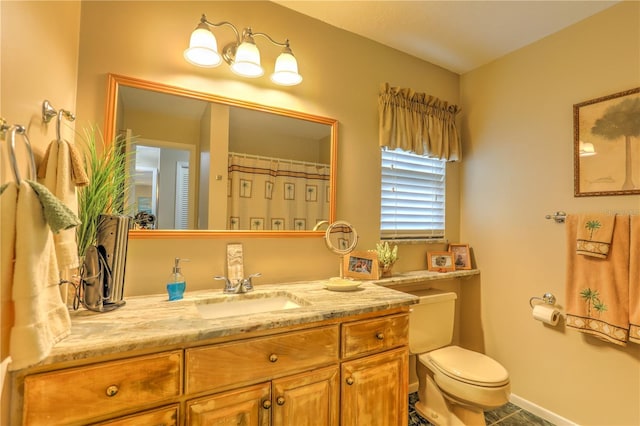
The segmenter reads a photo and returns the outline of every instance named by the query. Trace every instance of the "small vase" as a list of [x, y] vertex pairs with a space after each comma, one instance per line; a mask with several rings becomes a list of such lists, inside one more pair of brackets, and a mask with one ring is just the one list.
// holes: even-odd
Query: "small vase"
[[387, 278], [392, 276], [392, 271], [393, 263], [391, 264], [381, 264], [379, 265], [380, 269], [380, 274], [381, 278]]

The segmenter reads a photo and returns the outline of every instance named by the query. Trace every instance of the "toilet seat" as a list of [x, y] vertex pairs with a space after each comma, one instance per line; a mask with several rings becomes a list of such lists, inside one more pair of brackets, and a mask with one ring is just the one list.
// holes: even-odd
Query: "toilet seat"
[[498, 387], [503, 386], [509, 383], [509, 376], [507, 371], [501, 364], [489, 357], [480, 353], [464, 349], [457, 346], [450, 346], [420, 355], [421, 360], [426, 366], [431, 365], [439, 370], [443, 374], [455, 380], [477, 386], [486, 387]]

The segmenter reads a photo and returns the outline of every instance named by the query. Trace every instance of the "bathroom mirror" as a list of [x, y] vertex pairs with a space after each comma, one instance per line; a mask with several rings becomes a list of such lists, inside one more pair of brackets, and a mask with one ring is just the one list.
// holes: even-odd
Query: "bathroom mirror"
[[131, 230], [131, 237], [177, 236], [322, 236], [323, 232], [314, 228], [318, 222], [335, 220], [337, 121], [333, 119], [221, 97], [216, 95], [118, 75], [109, 74], [105, 126], [105, 141], [118, 140], [130, 154], [127, 169], [129, 184], [125, 200], [131, 214], [141, 213], [155, 215], [156, 221], [144, 229]]

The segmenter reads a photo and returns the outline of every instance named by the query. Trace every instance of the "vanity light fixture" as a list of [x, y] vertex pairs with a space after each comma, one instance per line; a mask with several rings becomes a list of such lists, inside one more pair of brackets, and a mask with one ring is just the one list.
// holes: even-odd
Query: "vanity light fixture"
[[[229, 65], [234, 73], [245, 77], [254, 78], [262, 76], [264, 71], [260, 63], [260, 53], [254, 41], [254, 36], [261, 36], [267, 39], [272, 43], [283, 48], [275, 63], [274, 72], [271, 76], [271, 80], [278, 85], [291, 86], [299, 84], [302, 80], [302, 76], [298, 72], [298, 64], [291, 50], [288, 39], [282, 43], [276, 41], [266, 33], [252, 32], [251, 28], [244, 28], [241, 35], [236, 27], [226, 20], [215, 24], [207, 20], [205, 14], [203, 14], [198, 25], [191, 35], [189, 48], [184, 51], [184, 57], [189, 63], [202, 67], [215, 67], [221, 64], [223, 59]], [[228, 26], [232, 28], [236, 37], [236, 41], [228, 44], [222, 49], [222, 54], [218, 53], [217, 41], [209, 26], [217, 27]]]

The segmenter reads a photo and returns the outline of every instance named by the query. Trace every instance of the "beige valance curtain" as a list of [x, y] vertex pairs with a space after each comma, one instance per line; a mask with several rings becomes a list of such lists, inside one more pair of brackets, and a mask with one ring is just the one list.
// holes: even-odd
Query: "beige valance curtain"
[[424, 155], [449, 161], [461, 161], [461, 141], [455, 123], [455, 117], [460, 110], [458, 106], [423, 93], [417, 93], [410, 89], [391, 87], [386, 82], [381, 88], [379, 96], [379, 146], [391, 149], [400, 149], [420, 155]]

